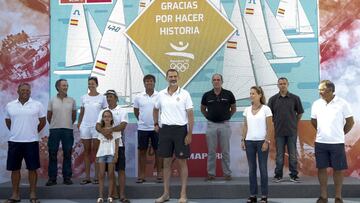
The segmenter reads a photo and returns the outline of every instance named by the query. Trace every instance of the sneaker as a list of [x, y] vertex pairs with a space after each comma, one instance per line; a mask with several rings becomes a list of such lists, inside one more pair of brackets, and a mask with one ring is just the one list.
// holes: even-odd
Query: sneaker
[[66, 178], [65, 180], [64, 178], [63, 184], [68, 185], [72, 185], [73, 183], [71, 179], [70, 178]]
[[296, 175], [291, 177], [290, 178], [290, 182], [299, 183], [301, 182], [300, 178]]
[[275, 175], [273, 179], [273, 182], [278, 183], [282, 181], [283, 179], [281, 176]]
[[52, 186], [57, 184], [57, 181], [55, 180], [50, 179], [46, 182], [46, 186]]

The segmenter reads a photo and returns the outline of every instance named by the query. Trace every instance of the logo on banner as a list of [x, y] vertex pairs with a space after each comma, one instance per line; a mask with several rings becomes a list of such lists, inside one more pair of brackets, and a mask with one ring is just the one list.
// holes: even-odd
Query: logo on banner
[[212, 57], [235, 31], [235, 27], [207, 0], [154, 0], [132, 23], [125, 32], [127, 36], [164, 75], [168, 69], [175, 69], [180, 72], [181, 76], [178, 82], [181, 86], [186, 86], [191, 80]]

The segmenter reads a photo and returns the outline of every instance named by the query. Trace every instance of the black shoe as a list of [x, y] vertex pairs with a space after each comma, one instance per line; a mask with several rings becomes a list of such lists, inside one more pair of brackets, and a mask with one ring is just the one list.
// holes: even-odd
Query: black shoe
[[46, 186], [52, 186], [57, 184], [57, 181], [55, 180], [50, 179], [46, 182]]
[[273, 179], [272, 178], [273, 182], [278, 183], [282, 181], [283, 179], [281, 176], [275, 175]]
[[300, 183], [301, 182], [300, 178], [296, 175], [291, 177], [290, 176], [290, 181], [296, 183]]
[[63, 184], [68, 185], [72, 185], [73, 183], [71, 179], [70, 178], [66, 178], [65, 180], [64, 178]]

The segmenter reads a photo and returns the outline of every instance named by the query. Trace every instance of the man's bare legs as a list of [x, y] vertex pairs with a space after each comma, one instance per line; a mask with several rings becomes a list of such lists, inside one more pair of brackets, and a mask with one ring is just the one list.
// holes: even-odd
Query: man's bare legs
[[333, 179], [334, 177], [335, 193], [335, 198], [338, 198], [342, 199], [342, 189], [343, 181], [344, 177], [343, 170], [334, 170]]
[[320, 185], [320, 196], [325, 199], [329, 198], [328, 197], [327, 188], [327, 183], [328, 179], [327, 170], [326, 168], [322, 169], [318, 169], [318, 178]]

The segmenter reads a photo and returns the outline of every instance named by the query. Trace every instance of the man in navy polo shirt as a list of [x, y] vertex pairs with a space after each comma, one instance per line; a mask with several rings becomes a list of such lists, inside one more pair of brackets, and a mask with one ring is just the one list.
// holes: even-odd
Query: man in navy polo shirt
[[230, 159], [230, 143], [231, 129], [229, 123], [230, 118], [236, 111], [236, 101], [234, 96], [232, 92], [228, 90], [222, 88], [223, 79], [221, 74], [213, 74], [212, 79], [213, 89], [205, 93], [202, 98], [201, 105], [201, 111], [208, 121], [206, 136], [207, 143], [208, 149], [208, 155], [207, 170], [208, 176], [205, 180], [210, 181], [215, 179], [216, 159], [216, 153], [218, 137], [219, 136], [220, 145], [222, 153], [222, 168], [225, 180], [231, 180]]
[[20, 191], [19, 187], [21, 176], [20, 172], [23, 158], [25, 161], [28, 172], [30, 188], [30, 203], [38, 202], [36, 195], [37, 173], [36, 169], [40, 168], [39, 143], [39, 132], [42, 130], [46, 123], [45, 111], [43, 105], [39, 102], [34, 100], [30, 97], [31, 93], [31, 86], [27, 83], [23, 83], [18, 86], [17, 92], [19, 96], [17, 99], [8, 103], [5, 108], [5, 122], [7, 127], [10, 131], [10, 137], [8, 145], [7, 170], [11, 171], [12, 191], [12, 195], [6, 202], [20, 202]]

